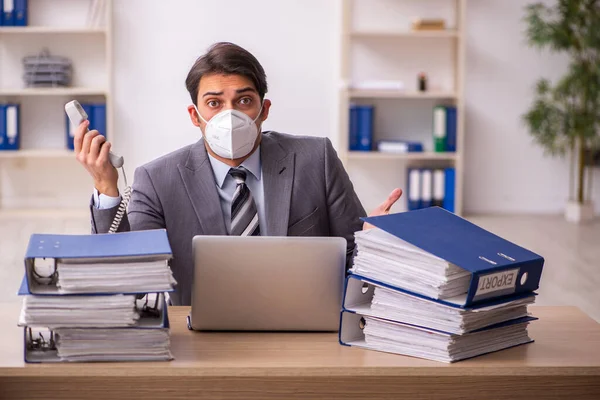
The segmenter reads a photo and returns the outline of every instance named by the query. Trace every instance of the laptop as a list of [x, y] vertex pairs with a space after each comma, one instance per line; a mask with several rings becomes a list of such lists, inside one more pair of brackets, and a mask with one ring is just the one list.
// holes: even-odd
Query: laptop
[[189, 329], [207, 331], [338, 331], [345, 274], [346, 252], [346, 239], [337, 237], [283, 237], [195, 236], [193, 240], [194, 266], [194, 276], [191, 313], [188, 322]]

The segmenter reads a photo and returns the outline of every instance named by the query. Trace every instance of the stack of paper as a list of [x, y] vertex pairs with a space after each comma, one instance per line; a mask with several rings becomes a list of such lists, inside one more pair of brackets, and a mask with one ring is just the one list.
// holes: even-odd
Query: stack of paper
[[118, 327], [135, 325], [141, 316], [136, 306], [136, 296], [116, 295], [109, 296], [25, 296], [18, 325], [25, 326], [70, 327], [74, 326], [83, 327], [94, 327], [109, 326]]
[[427, 252], [380, 229], [371, 229], [354, 233], [358, 251], [351, 272], [366, 277], [386, 282], [392, 285], [433, 298], [449, 298], [467, 293], [470, 284], [471, 274], [463, 269], [441, 258]]
[[347, 345], [447, 362], [452, 362], [527, 343], [532, 341], [527, 332], [528, 323], [536, 319], [528, 313], [528, 305], [533, 304], [541, 275], [544, 260], [540, 256], [501, 238], [439, 207], [432, 207], [405, 213], [366, 218], [376, 228], [355, 233], [357, 252], [353, 266], [347, 279], [340, 329], [340, 343]]
[[455, 334], [462, 334], [507, 321], [528, 316], [527, 306], [534, 303], [535, 299], [533, 295], [510, 301], [478, 308], [461, 308], [431, 301], [424, 298], [379, 286], [375, 286], [374, 294], [371, 304], [372, 313], [386, 319], [399, 321], [418, 326], [426, 326], [430, 328]]
[[171, 252], [165, 229], [104, 235], [32, 235], [25, 259], [25, 274], [19, 294], [25, 296], [18, 324], [25, 329], [25, 362], [100, 361], [126, 361], [167, 360], [172, 359], [170, 349], [168, 310], [164, 292], [172, 291], [176, 283], [168, 264]]
[[95, 292], [128, 293], [147, 290], [152, 291], [170, 291], [176, 282], [166, 260], [130, 263], [118, 262], [86, 263], [76, 259], [63, 259], [57, 263], [58, 280], [57, 284], [60, 293], [91, 293]]
[[493, 329], [474, 332], [461, 335], [450, 334], [445, 332], [411, 326], [396, 322], [365, 316], [364, 331], [366, 343], [376, 349], [383, 351], [397, 353], [444, 362], [453, 362], [500, 350], [517, 345], [527, 343], [531, 341], [527, 333], [527, 326], [529, 322], [517, 320], [516, 322]]
[[143, 361], [169, 360], [173, 358], [170, 352], [170, 341], [168, 328], [156, 329], [142, 329], [138, 330], [128, 329], [64, 329], [60, 328], [54, 330], [58, 356], [64, 361]]

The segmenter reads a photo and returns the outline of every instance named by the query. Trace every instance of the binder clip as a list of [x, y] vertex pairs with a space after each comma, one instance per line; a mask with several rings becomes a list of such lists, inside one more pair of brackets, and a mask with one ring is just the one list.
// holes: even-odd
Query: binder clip
[[136, 303], [136, 309], [140, 312], [141, 316], [147, 316], [155, 318], [160, 318], [159, 301], [160, 296], [157, 294], [154, 300], [154, 305], [149, 305], [149, 294], [145, 294], [145, 298], [144, 303], [141, 308], [137, 308], [137, 300]]
[[28, 350], [45, 351], [49, 351], [56, 350], [55, 336], [53, 331], [49, 331], [49, 337], [47, 340], [42, 334], [42, 332], [38, 332], [36, 338], [33, 333], [32, 328], [27, 328], [27, 339], [26, 341]]

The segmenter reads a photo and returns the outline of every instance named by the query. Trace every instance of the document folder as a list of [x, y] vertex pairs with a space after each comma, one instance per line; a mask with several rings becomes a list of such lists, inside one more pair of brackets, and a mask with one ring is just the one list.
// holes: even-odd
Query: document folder
[[[58, 274], [57, 266], [61, 264], [68, 265], [74, 263], [82, 264], [115, 263], [166, 262], [173, 256], [165, 229], [161, 229], [129, 232], [110, 234], [76, 235], [32, 234], [25, 258], [25, 273], [30, 293], [35, 295], [62, 294], [57, 285]], [[143, 289], [144, 293], [172, 291], [174, 288], [148, 288]], [[102, 293], [124, 293], [123, 291], [115, 290]], [[125, 293], [139, 293], [139, 290]]]
[[[462, 336], [427, 328], [418, 327], [393, 321], [367, 316], [357, 313], [343, 311], [340, 320], [339, 341], [341, 345], [415, 357], [450, 363], [498, 351], [532, 342], [534, 341], [527, 335], [526, 326], [537, 317], [526, 317], [491, 326]], [[383, 324], [402, 333], [396, 342], [392, 339], [370, 343], [364, 331], [369, 321]], [[442, 348], [436, 348], [435, 342], [442, 342]], [[456, 343], [463, 343], [464, 350], [459, 349]]]
[[[509, 299], [496, 299], [469, 307], [463, 307], [441, 300], [435, 300], [416, 294], [370, 279], [354, 275], [348, 275], [346, 282], [342, 310], [350, 312], [397, 321], [410, 325], [435, 329], [453, 334], [463, 334], [474, 331], [503, 322], [528, 316], [527, 306], [534, 303], [536, 293], [528, 293], [516, 296]], [[378, 301], [375, 293], [375, 289], [394, 293], [394, 300]]]
[[395, 214], [363, 218], [363, 220], [407, 243], [463, 269], [471, 274], [470, 283], [466, 296], [449, 301], [460, 306], [471, 306], [476, 303], [533, 292], [538, 289], [544, 262], [543, 257], [491, 233], [448, 211], [438, 207], [431, 207], [425, 209]]
[[[153, 305], [144, 305], [142, 312], [150, 314], [160, 315], [158, 323], [143, 323], [137, 326], [112, 328], [60, 328], [50, 329], [46, 327], [38, 327], [28, 326], [24, 327], [24, 361], [27, 363], [52, 363], [65, 361], [59, 356], [57, 346], [57, 339], [60, 340], [59, 335], [55, 332], [66, 331], [84, 331], [93, 334], [99, 332], [109, 332], [113, 331], [116, 334], [129, 331], [131, 332], [136, 331], [140, 332], [153, 330], [162, 335], [167, 335], [167, 344], [170, 326], [168, 315], [168, 309], [163, 293], [157, 297]], [[142, 356], [138, 358], [134, 358], [130, 355], [115, 356], [113, 358], [109, 355], [103, 360], [99, 358], [91, 361], [139, 361], [168, 360], [173, 359], [171, 355], [166, 356], [164, 350], [155, 356]]]

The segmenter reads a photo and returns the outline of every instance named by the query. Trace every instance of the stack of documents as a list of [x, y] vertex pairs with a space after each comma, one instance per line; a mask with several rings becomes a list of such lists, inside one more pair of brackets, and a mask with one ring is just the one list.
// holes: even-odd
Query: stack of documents
[[57, 263], [57, 285], [60, 293], [121, 292], [125, 293], [137, 291], [141, 288], [151, 288], [155, 291], [169, 291], [175, 283], [172, 273], [166, 260], [130, 263], [118, 262], [87, 263], [76, 259], [66, 259]]
[[407, 290], [435, 298], [449, 298], [466, 293], [469, 288], [471, 273], [451, 263], [431, 254], [380, 229], [373, 229], [356, 232], [355, 236], [358, 252], [354, 260], [353, 273], [378, 280], [384, 281]]
[[441, 208], [433, 207], [416, 211], [364, 219], [376, 228], [356, 233], [357, 253], [351, 275], [347, 278], [340, 330], [340, 340], [342, 344], [407, 355], [445, 362], [452, 362], [511, 347], [532, 341], [527, 332], [527, 324], [536, 319], [528, 313], [527, 306], [533, 304], [541, 275], [544, 259], [538, 255], [507, 241]]
[[367, 345], [375, 349], [443, 362], [452, 362], [474, 357], [482, 354], [496, 351], [531, 341], [526, 330], [528, 321], [517, 320], [493, 329], [478, 331], [461, 335], [455, 335], [445, 332], [422, 328], [376, 318], [365, 316], [364, 334]]
[[130, 295], [110, 295], [102, 296], [25, 296], [20, 316], [19, 325], [24, 326], [73, 327], [95, 327], [106, 326], [110, 327], [127, 326], [134, 326], [141, 316], [136, 306], [136, 296]]
[[172, 359], [169, 347], [169, 333], [167, 329], [147, 329], [143, 330], [121, 329], [67, 329], [59, 328], [54, 331], [56, 339], [57, 354], [63, 361], [145, 361], [168, 360]]
[[172, 291], [175, 283], [167, 261], [172, 257], [165, 229], [102, 235], [32, 235], [25, 260], [25, 276], [18, 294], [25, 296], [18, 324], [25, 328], [25, 362], [93, 361], [124, 361], [171, 360], [168, 311], [164, 292]]

